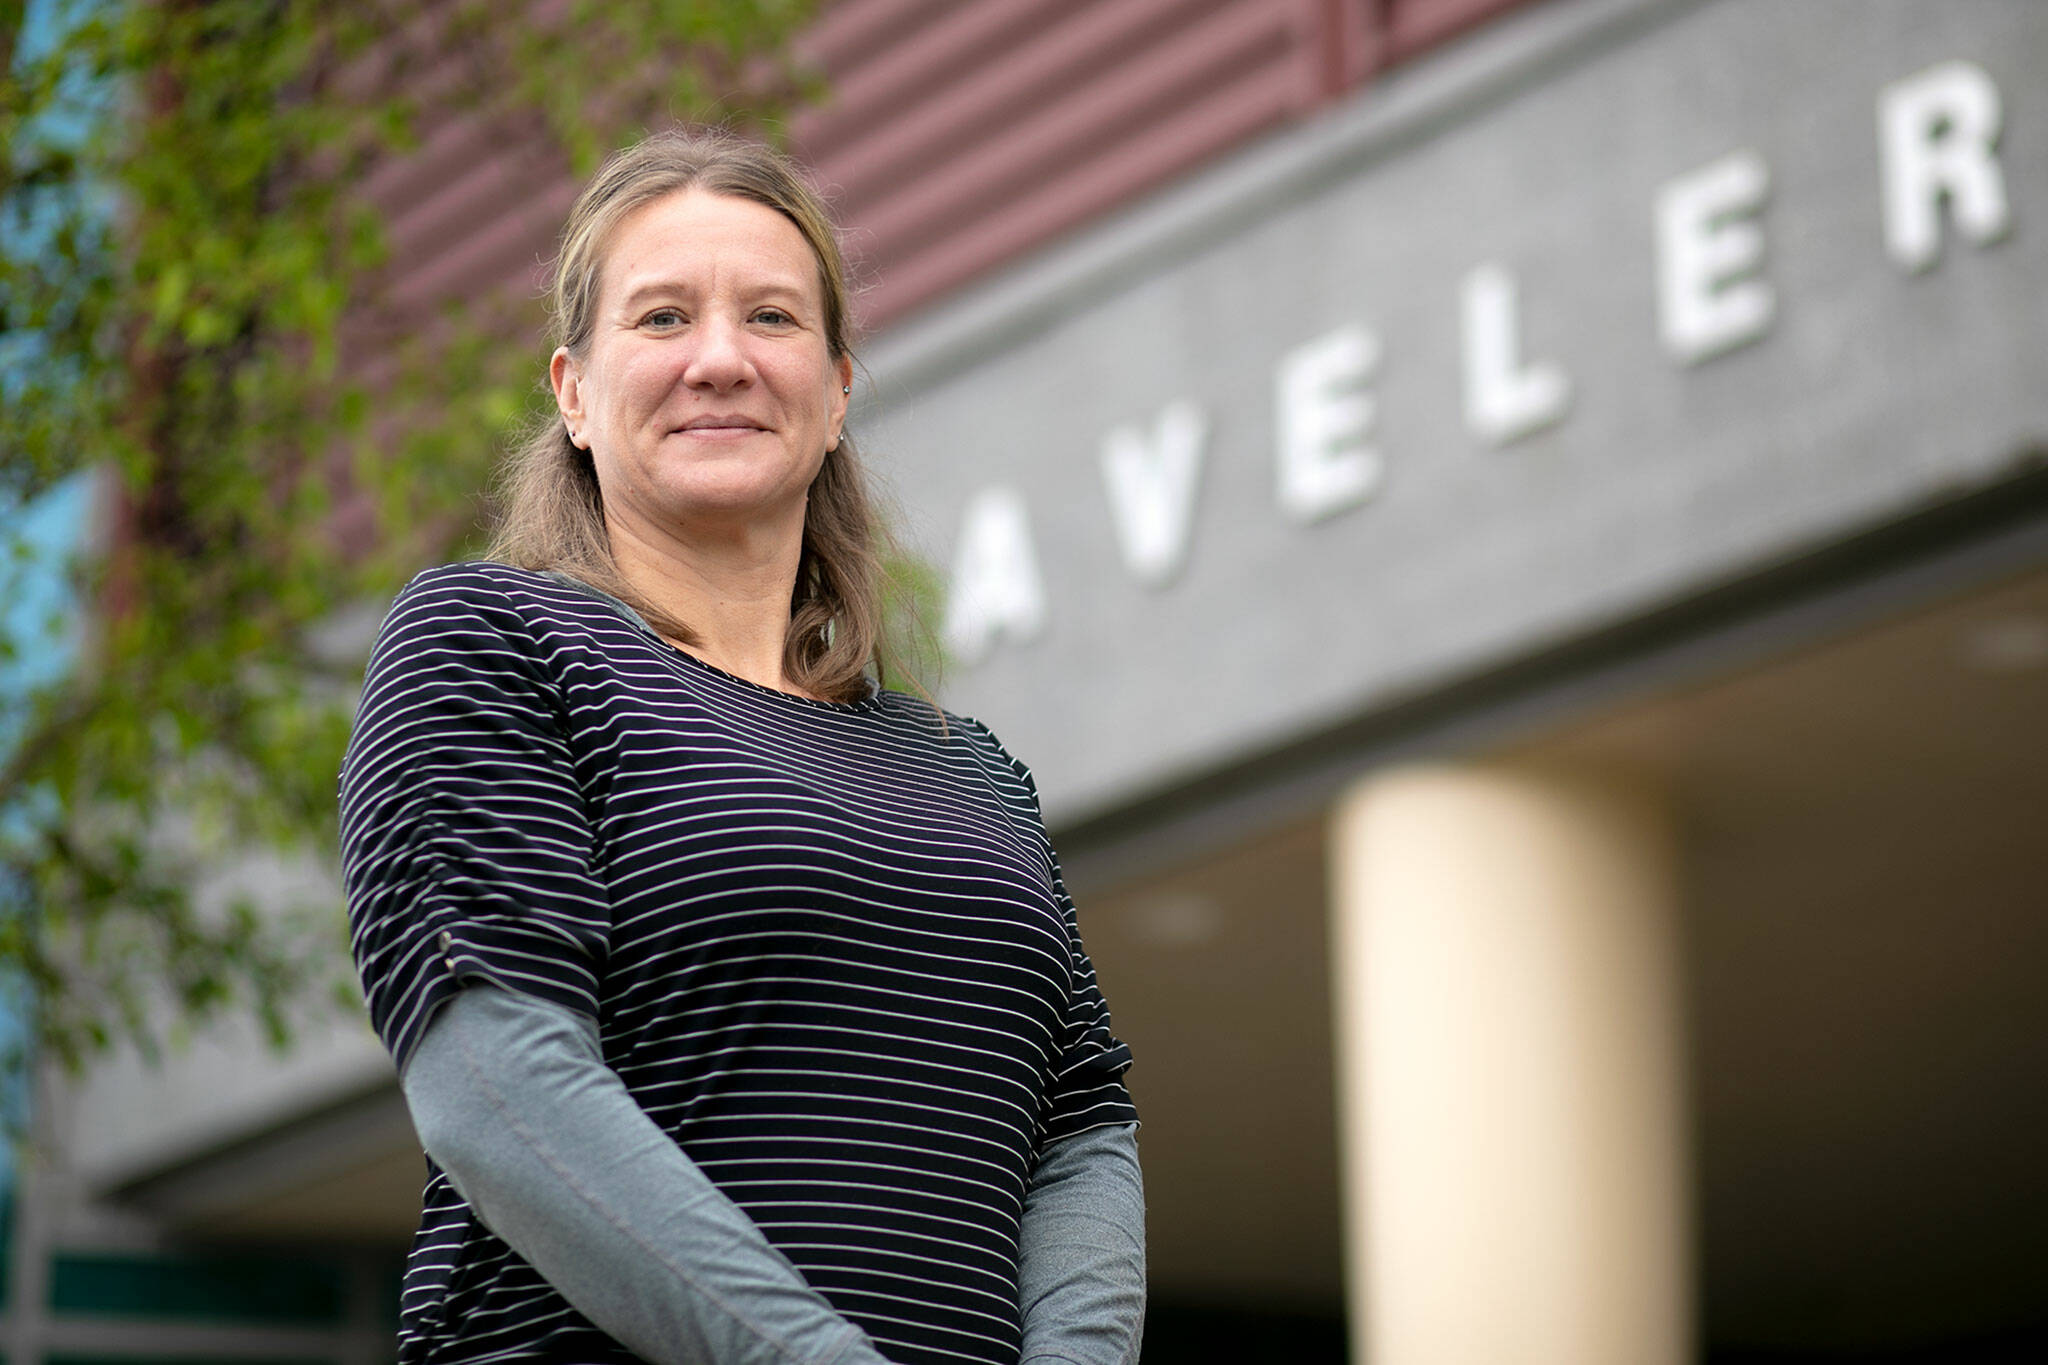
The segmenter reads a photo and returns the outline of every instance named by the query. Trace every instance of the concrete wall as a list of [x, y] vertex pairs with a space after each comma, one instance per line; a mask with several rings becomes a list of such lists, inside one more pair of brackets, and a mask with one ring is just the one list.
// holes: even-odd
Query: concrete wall
[[[2048, 262], [2036, 226], [2048, 210], [2048, 8], [2021, 0], [1931, 6], [1911, 0], [1564, 0], [1523, 10], [1388, 77], [1321, 121], [1283, 134], [889, 338], [869, 356], [875, 398], [854, 420], [928, 555], [980, 589], [980, 609], [953, 615], [948, 704], [990, 720], [1039, 775], [1054, 819], [1076, 819], [1662, 604], [2009, 473], [2048, 438], [2039, 356], [2048, 351]], [[1117, 506], [1152, 534], [1149, 584], [1121, 550]], [[1506, 432], [1470, 415], [1475, 369], [1505, 409]], [[1121, 440], [1127, 469], [1121, 504], [1104, 481], [1104, 450]], [[1280, 488], [1286, 448], [1298, 454], [1294, 494]], [[1933, 252], [1909, 236], [1931, 205]]]

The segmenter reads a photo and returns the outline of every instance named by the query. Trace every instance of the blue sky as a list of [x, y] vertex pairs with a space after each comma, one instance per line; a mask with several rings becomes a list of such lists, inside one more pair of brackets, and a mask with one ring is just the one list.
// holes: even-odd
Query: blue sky
[[[0, 761], [12, 753], [33, 717], [35, 698], [60, 685], [76, 664], [81, 631], [75, 565], [89, 538], [95, 478], [90, 470], [76, 473], [25, 501], [11, 501], [0, 491]], [[79, 16], [102, 0], [29, 0], [16, 54], [18, 64], [40, 59]], [[77, 143], [106, 106], [105, 93], [80, 80], [66, 89], [58, 111], [27, 132], [27, 136]], [[18, 833], [40, 803], [35, 792], [0, 791], [0, 841]], [[0, 338], [0, 365], [34, 359], [34, 336]], [[0, 1000], [0, 1047], [17, 1042], [13, 1012]], [[11, 1187], [12, 1146], [0, 1142], [0, 1197]], [[0, 1103], [12, 1108], [21, 1103], [17, 1077], [0, 1077]], [[26, 219], [7, 218], [18, 228], [35, 231], [34, 205]], [[10, 387], [0, 372], [0, 392]], [[0, 885], [0, 901], [6, 900], [8, 888]]]

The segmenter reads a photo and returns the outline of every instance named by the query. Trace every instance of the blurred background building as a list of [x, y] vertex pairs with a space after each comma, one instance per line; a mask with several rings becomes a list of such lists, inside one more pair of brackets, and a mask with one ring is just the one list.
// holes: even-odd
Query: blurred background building
[[[1998, 0], [838, 0], [804, 39], [832, 94], [789, 130], [848, 226], [869, 331], [854, 427], [901, 507], [905, 537], [948, 572], [946, 703], [990, 721], [1035, 769], [1108, 995], [1134, 1052], [1152, 1216], [1152, 1361], [2032, 1361], [2048, 1344], [2048, 776], [2048, 5]], [[247, 1039], [207, 1037], [160, 1072], [118, 1060], [59, 1098], [66, 1157], [18, 1205], [4, 1304], [8, 1360], [375, 1360], [389, 1357], [395, 1279], [424, 1173], [386, 1059], [364, 1028], [341, 1024], [280, 1064]], [[575, 187], [554, 167], [454, 118], [370, 185], [420, 300], [530, 286]]]

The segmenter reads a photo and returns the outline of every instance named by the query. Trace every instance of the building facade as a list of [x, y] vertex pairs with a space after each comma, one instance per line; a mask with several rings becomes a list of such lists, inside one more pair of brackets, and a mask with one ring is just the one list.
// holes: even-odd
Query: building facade
[[[2018, 1360], [2048, 1342], [2048, 1183], [2029, 1143], [2048, 1107], [2048, 853], [2048, 250], [2048, 9], [2027, 0], [1538, 0], [1534, 3], [843, 0], [807, 39], [836, 96], [790, 130], [847, 219], [871, 330], [852, 426], [895, 496], [905, 537], [947, 575], [945, 702], [991, 723], [1034, 768], [1108, 996], [1133, 1050], [1152, 1212], [1153, 1360]], [[421, 1168], [386, 1062], [362, 1030], [342, 1025], [281, 1066], [215, 1038], [158, 1074], [117, 1063], [63, 1102], [73, 1136], [10, 1266], [10, 1357], [379, 1359], [384, 1295], [414, 1209]], [[425, 293], [520, 275], [567, 193], [542, 169], [449, 176], [472, 134], [454, 125], [380, 186]], [[83, 1261], [197, 1283], [255, 1249], [302, 1276], [299, 1317], [187, 1312], [169, 1290], [125, 1318], [62, 1296]], [[446, 225], [493, 194], [522, 207], [465, 236]]]

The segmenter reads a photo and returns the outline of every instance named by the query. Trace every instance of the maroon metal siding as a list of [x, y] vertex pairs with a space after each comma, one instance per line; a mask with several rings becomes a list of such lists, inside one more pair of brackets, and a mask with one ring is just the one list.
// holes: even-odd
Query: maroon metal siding
[[537, 292], [558, 231], [578, 188], [567, 170], [538, 137], [520, 138], [474, 117], [456, 115], [428, 131], [412, 154], [383, 166], [366, 179], [363, 191], [384, 216], [392, 273], [389, 283], [394, 303], [406, 309], [432, 310], [447, 300], [479, 300], [501, 290], [529, 298]]
[[863, 290], [861, 320], [872, 331], [1267, 130], [1306, 116], [1395, 62], [1523, 0], [838, 0], [805, 36], [800, 51], [826, 78], [828, 100], [792, 121], [792, 148], [813, 166], [845, 228]]
[[[1275, 127], [1301, 119], [1370, 79], [1376, 71], [1524, 0], [835, 0], [800, 40], [800, 54], [824, 75], [828, 97], [790, 121], [791, 148], [813, 167], [843, 226], [861, 290], [861, 322], [871, 332]], [[500, 290], [531, 298], [574, 190], [566, 169], [530, 139], [456, 115], [427, 130], [418, 148], [380, 168], [362, 188], [388, 220], [396, 301], [426, 317], [443, 300], [484, 298]]]
[[1466, 29], [1529, 0], [1386, 0], [1383, 9], [1384, 59], [1391, 62], [1403, 60]]
[[1318, 0], [844, 0], [824, 15], [804, 42], [804, 55], [821, 67], [831, 94], [824, 106], [793, 121], [793, 148], [814, 167], [844, 225], [864, 283], [863, 321], [876, 327], [1253, 135], [1307, 112], [1332, 94], [1324, 67], [1334, 9]]

